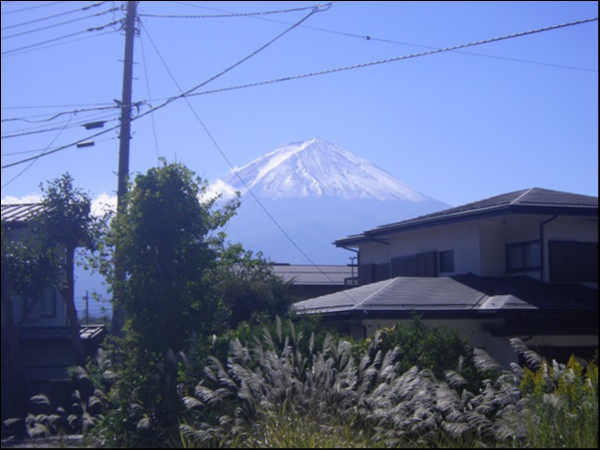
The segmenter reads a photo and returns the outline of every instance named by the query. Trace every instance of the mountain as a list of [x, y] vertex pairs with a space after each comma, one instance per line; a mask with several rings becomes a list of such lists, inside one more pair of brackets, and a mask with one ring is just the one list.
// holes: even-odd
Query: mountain
[[312, 198], [331, 197], [347, 200], [367, 199], [384, 201], [395, 200], [404, 200], [414, 202], [431, 200], [397, 180], [393, 176], [364, 159], [335, 144], [316, 139], [303, 142], [295, 142], [281, 146], [224, 177], [222, 181], [236, 190], [246, 192], [248, 187], [258, 197], [275, 200], [293, 198]]
[[445, 209], [448, 205], [412, 189], [375, 165], [335, 144], [317, 139], [286, 144], [269, 152], [214, 183], [221, 191], [230, 192], [239, 191], [242, 195], [242, 204], [236, 216], [232, 218], [225, 231], [232, 242], [241, 242], [247, 250], [262, 251], [264, 256], [278, 263], [306, 264], [310, 262], [318, 264], [346, 264], [353, 254], [332, 245], [334, 240], [381, 225]]

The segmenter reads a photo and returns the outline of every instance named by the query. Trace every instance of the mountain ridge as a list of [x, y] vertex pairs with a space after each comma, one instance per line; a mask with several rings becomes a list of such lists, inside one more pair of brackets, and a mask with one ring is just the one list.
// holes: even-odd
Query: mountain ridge
[[335, 240], [383, 225], [445, 209], [448, 205], [414, 190], [365, 159], [353, 154], [339, 146], [319, 139], [301, 142], [294, 142], [282, 145], [218, 180], [219, 190], [230, 193], [241, 191], [242, 204], [224, 231], [231, 242], [241, 242], [246, 249], [258, 252], [273, 262], [297, 264], [346, 264], [349, 257], [355, 255], [332, 245]]
[[392, 175], [363, 158], [352, 153], [335, 144], [319, 139], [312, 139], [304, 142], [293, 142], [282, 145], [223, 177], [220, 181], [233, 190], [238, 190], [244, 195], [250, 188], [254, 194], [263, 198], [276, 199], [316, 197], [333, 197], [344, 199], [404, 200], [414, 202], [435, 200], [409, 187], [396, 179]]

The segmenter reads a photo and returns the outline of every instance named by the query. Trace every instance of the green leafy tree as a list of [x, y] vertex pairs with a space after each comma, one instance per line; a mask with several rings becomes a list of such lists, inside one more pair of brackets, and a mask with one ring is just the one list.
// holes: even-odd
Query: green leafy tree
[[227, 313], [229, 327], [234, 329], [242, 322], [250, 320], [254, 314], [261, 314], [273, 319], [277, 316], [283, 317], [294, 300], [290, 289], [291, 283], [286, 282], [273, 273], [272, 266], [259, 254], [255, 255], [250, 251], [245, 251], [241, 245], [237, 244], [224, 249], [221, 253], [215, 269], [210, 277], [216, 289], [216, 294], [222, 301]]
[[76, 363], [80, 366], [85, 366], [85, 354], [80, 335], [80, 327], [75, 302], [74, 290], [75, 280], [74, 272], [75, 266], [75, 252], [80, 247], [93, 250], [100, 231], [99, 223], [91, 214], [91, 198], [79, 188], [74, 187], [72, 177], [67, 173], [61, 177], [48, 182], [46, 186], [42, 185], [44, 213], [37, 216], [32, 224], [32, 232], [47, 245], [52, 245], [59, 251], [64, 251], [64, 259], [61, 258], [61, 272], [63, 276], [57, 286], [66, 303], [67, 314]]
[[[216, 198], [204, 202], [200, 200], [207, 185], [182, 164], [162, 162], [162, 165], [136, 177], [123, 210], [119, 212], [113, 223], [113, 245], [117, 252], [116, 258], [125, 277], [112, 277], [113, 290], [120, 293], [116, 300], [125, 313], [126, 348], [132, 351], [124, 357], [124, 386], [127, 381], [139, 387], [137, 394], [145, 393], [138, 400], [152, 403], [152, 420], [168, 424], [174, 422], [179, 405], [177, 394], [177, 357], [193, 334], [209, 335], [222, 328], [226, 321], [225, 312], [206, 275], [215, 267], [218, 251], [223, 245], [224, 235], [212, 233], [226, 223], [235, 211], [236, 203], [229, 203], [221, 209], [214, 210]], [[138, 366], [127, 376], [129, 370], [128, 363], [133, 361], [145, 366]]]

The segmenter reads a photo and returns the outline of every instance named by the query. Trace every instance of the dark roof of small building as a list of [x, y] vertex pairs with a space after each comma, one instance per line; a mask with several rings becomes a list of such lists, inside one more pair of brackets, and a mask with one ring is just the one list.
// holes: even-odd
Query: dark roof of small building
[[339, 247], [358, 244], [369, 241], [373, 237], [382, 236], [393, 233], [461, 221], [509, 213], [532, 214], [552, 214], [598, 216], [598, 197], [570, 193], [538, 188], [531, 188], [496, 196], [467, 204], [399, 222], [380, 226], [356, 235], [349, 236], [335, 241], [335, 244]]
[[19, 204], [1, 204], [1, 221], [9, 225], [18, 226], [24, 225], [34, 217], [44, 210], [44, 206], [40, 203], [23, 203]]
[[378, 282], [296, 303], [294, 309], [302, 313], [328, 315], [355, 312], [380, 313], [380, 319], [389, 313], [417, 311], [491, 312], [513, 310], [598, 310], [598, 290], [578, 285], [557, 285], [544, 283], [526, 276], [510, 277], [480, 277], [472, 274], [447, 277], [400, 277]]
[[342, 265], [303, 265], [281, 264], [272, 264], [273, 273], [277, 275], [287, 282], [291, 282], [295, 285], [344, 285], [346, 278], [353, 277], [352, 266]]

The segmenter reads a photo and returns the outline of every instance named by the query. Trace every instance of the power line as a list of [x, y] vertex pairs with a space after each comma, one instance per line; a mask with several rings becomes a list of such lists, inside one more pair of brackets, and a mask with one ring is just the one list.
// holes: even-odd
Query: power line
[[4, 110], [15, 109], [42, 109], [63, 108], [84, 107], [99, 106], [97, 107], [113, 105], [110, 103], [93, 103], [91, 104], [77, 104], [55, 105], [49, 105], [39, 106], [41, 105], [33, 106], [21, 106], [1, 107], [0, 109]]
[[584, 24], [598, 20], [598, 18], [592, 18], [579, 21], [562, 24], [500, 37], [449, 47], [436, 49], [429, 51], [387, 59], [338, 68], [287, 77], [247, 84], [201, 92], [188, 94], [189, 97], [223, 92], [272, 84], [335, 73], [378, 65], [442, 53], [454, 51], [459, 49], [471, 47], [515, 38], [558, 29], [566, 27]]
[[23, 50], [28, 49], [42, 45], [59, 40], [65, 39], [90, 32], [103, 30], [105, 28], [113, 26], [121, 23], [121, 21], [114, 21], [110, 23], [103, 26], [89, 28], [85, 30], [77, 32], [64, 36], [47, 40], [46, 41], [22, 47], [4, 52], [1, 53], [0, 56], [5, 56]]
[[1, 40], [9, 39], [41, 31], [48, 29], [57, 27], [87, 19], [104, 15], [118, 10], [118, 8], [113, 8], [106, 11], [85, 16], [56, 24], [50, 25], [32, 30], [27, 31], [7, 36], [1, 38]]
[[41, 18], [26, 22], [9, 26], [3, 27], [1, 29], [2, 31], [39, 22], [66, 15], [71, 14], [76, 12], [85, 11], [92, 8], [100, 6], [107, 2], [100, 2], [83, 8], [79, 8], [65, 12]]
[[58, 2], [54, 2], [46, 4], [25, 8], [18, 10], [10, 11], [6, 12], [2, 12], [1, 15], [4, 15], [16, 13], [32, 10], [38, 9], [63, 3], [67, 3], [67, 1], [56, 1]]
[[[438, 49], [439, 47], [425, 45], [380, 38], [370, 35], [360, 35], [352, 33], [338, 31], [317, 27], [302, 24], [301, 28], [349, 37], [372, 42], [377, 42], [431, 49]], [[454, 51], [456, 53], [474, 56], [511, 61], [516, 62], [554, 67], [566, 69], [595, 72], [599, 72], [597, 69], [593, 69], [557, 64], [507, 57], [470, 52]], [[172, 2], [192, 7], [222, 12], [225, 13], [230, 13], [229, 11], [220, 9], [197, 5], [188, 4], [184, 2]], [[253, 19], [266, 21], [276, 23], [289, 25], [290, 23], [285, 21], [262, 17], [249, 17]]]
[[40, 117], [43, 115], [40, 115], [16, 118], [12, 118], [2, 119], [1, 122], [22, 121], [29, 123], [38, 123], [51, 121], [63, 115], [72, 114], [77, 114], [85, 112], [94, 111], [100, 111], [112, 109], [120, 109], [120, 106], [105, 106], [103, 107], [91, 108], [79, 110], [74, 110], [61, 112], [57, 113], [49, 118], [40, 120], [28, 120], [28, 118], [35, 117]]
[[[166, 69], [173, 81], [180, 91], [185, 101], [195, 117], [215, 147], [241, 182], [243, 186], [264, 212], [285, 237], [309, 263], [319, 270], [327, 278], [332, 281], [327, 274], [314, 263], [311, 258], [307, 255], [287, 232], [283, 228], [259, 199], [241, 176], [225, 153], [221, 148], [212, 134], [201, 119], [191, 104], [171, 72], [162, 56], [144, 27], [150, 41]], [[309, 14], [280, 35], [257, 51], [253, 53], [250, 57], [266, 47], [303, 22], [317, 12], [323, 11], [323, 9], [315, 8]], [[242, 62], [247, 60], [249, 57], [243, 59]], [[239, 63], [231, 67], [239, 65]]]
[[[205, 19], [220, 18], [243, 17], [260, 16], [278, 14], [311, 10], [322, 5], [315, 5], [313, 6], [283, 10], [279, 10], [245, 13], [230, 13], [218, 15], [168, 15], [146, 14], [139, 14], [139, 17], [161, 18], [176, 19]], [[332, 2], [327, 4], [331, 6]]]
[[[538, 29], [480, 41], [409, 55], [340, 68], [300, 75], [232, 87], [200, 92], [196, 94], [192, 93], [245, 61], [270, 44], [270, 43], [255, 52], [217, 75], [187, 91], [168, 99], [163, 103], [136, 117], [131, 119], [131, 121], [139, 119], [160, 109], [179, 99], [194, 96], [203, 95], [258, 86], [334, 73], [360, 68], [425, 56], [491, 43], [558, 29], [582, 24], [597, 21], [598, 17], [556, 25]], [[93, 135], [85, 139], [79, 140], [73, 143], [65, 145], [43, 155], [44, 156], [72, 147], [81, 142], [91, 139], [119, 128], [119, 125]], [[30, 158], [0, 167], [3, 169], [15, 166], [29, 161], [38, 157]]]
[[[147, 90], [148, 98], [150, 99], [152, 98], [150, 90], [150, 85], [148, 71], [148, 66], [146, 60], [145, 52], [144, 50], [143, 39], [140, 39], [142, 54], [143, 63]], [[157, 159], [160, 159], [159, 147], [156, 128], [156, 124], [154, 119], [154, 115], [151, 115], [152, 123], [152, 127], [155, 147]]]
[[[63, 127], [57, 126], [49, 128], [44, 128], [40, 127], [34, 127], [22, 129], [5, 133], [1, 137], [2, 140], [7, 139], [45, 133], [58, 130]], [[95, 115], [89, 116], [70, 126], [67, 128], [74, 128], [84, 126], [92, 121], [100, 121], [100, 119], [108, 119], [103, 122], [108, 122], [118, 120], [118, 118], [115, 118], [113, 113], [110, 115]], [[70, 117], [67, 123], [70, 123], [71, 119]], [[109, 118], [114, 117], [111, 119]]]
[[[12, 152], [6, 153], [2, 153], [1, 156], [4, 157], [14, 156], [33, 153], [38, 153], [51, 150], [54, 150], [59, 147], [49, 147], [51, 148], [41, 149], [31, 150]], [[96, 140], [93, 142], [105, 142], [110, 140], [114, 140], [116, 138], [107, 138], [103, 139]]]
[[67, 127], [71, 121], [70, 117], [69, 121], [59, 132], [52, 140], [48, 146], [46, 148], [38, 157], [38, 158], [31, 160], [30, 164], [10, 180], [2, 186], [2, 189], [6, 188], [9, 185], [15, 180], [17, 179], [30, 168], [31, 168], [33, 164], [37, 161], [39, 157], [43, 156], [45, 152], [49, 151], [48, 150], [51, 146]]
[[41, 47], [37, 47], [32, 49], [9, 54], [1, 57], [6, 58], [15, 56], [20, 55], [24, 53], [27, 53], [40, 50], [44, 50], [48, 48], [64, 45], [85, 40], [99, 37], [104, 36], [118, 32], [120, 30], [114, 30], [103, 33], [95, 34], [88, 36], [75, 39], [65, 42], [53, 44]]

